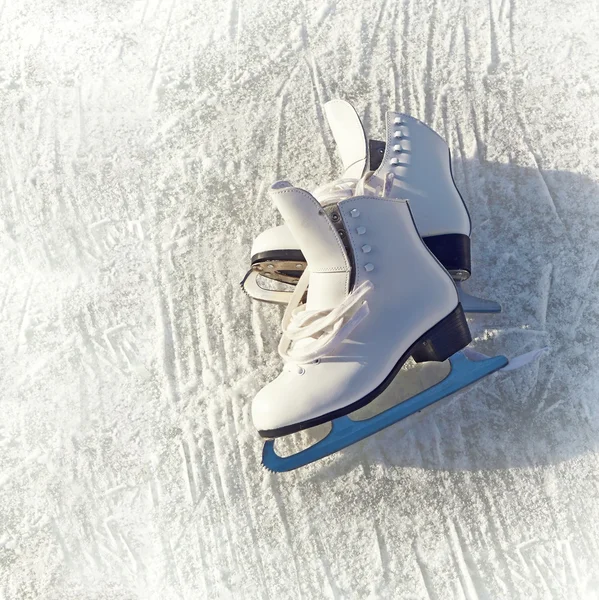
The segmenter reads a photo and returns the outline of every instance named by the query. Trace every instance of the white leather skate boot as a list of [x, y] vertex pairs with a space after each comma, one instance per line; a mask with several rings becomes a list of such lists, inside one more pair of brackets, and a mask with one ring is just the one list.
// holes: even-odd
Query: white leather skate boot
[[[411, 116], [394, 112], [387, 112], [386, 143], [370, 142], [379, 151], [384, 148], [381, 164], [374, 173], [367, 173], [355, 188], [355, 194], [364, 194], [392, 199], [408, 199], [419, 233], [433, 253], [458, 283], [458, 291], [465, 310], [469, 312], [500, 312], [500, 306], [494, 302], [476, 298], [466, 293], [459, 284], [471, 276], [470, 238], [471, 226], [468, 211], [453, 181], [449, 149], [444, 140], [429, 127]], [[245, 278], [251, 280], [251, 289], [245, 289], [254, 298], [274, 302], [288, 302], [291, 292], [262, 293], [257, 277], [261, 275], [293, 285], [305, 267], [305, 261], [302, 253], [288, 228], [282, 226], [259, 235], [252, 249], [251, 268]], [[332, 194], [332, 201], [341, 199]]]
[[[312, 195], [285, 182], [280, 182], [271, 187], [271, 197], [308, 261], [309, 268], [303, 273], [285, 313], [279, 352], [286, 362], [281, 374], [257, 394], [252, 405], [252, 415], [255, 426], [263, 437], [276, 438], [335, 419], [332, 433], [316, 445], [291, 457], [281, 458], [275, 454], [272, 442], [265, 444], [262, 464], [273, 470], [288, 470], [318, 459], [360, 439], [504, 366], [508, 359], [497, 357], [471, 365], [463, 355], [458, 361], [456, 354], [470, 342], [471, 337], [453, 280], [422, 241], [416, 228], [407, 201], [371, 197], [351, 197], [329, 207], [328, 215]], [[417, 362], [442, 361], [453, 356], [452, 371], [449, 377], [426, 392], [401, 403], [405, 414], [388, 416], [395, 407], [367, 421], [355, 422], [343, 416], [370, 402], [384, 390], [411, 355]], [[308, 284], [307, 302], [299, 305]]]

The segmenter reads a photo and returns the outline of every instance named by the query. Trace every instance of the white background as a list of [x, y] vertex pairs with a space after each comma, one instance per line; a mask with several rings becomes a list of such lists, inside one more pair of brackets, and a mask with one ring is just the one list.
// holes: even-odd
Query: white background
[[[599, 425], [599, 12], [595, 0], [298, 1], [84, 0], [3, 0], [0, 13], [0, 599], [343, 598], [476, 599], [599, 598], [599, 502], [597, 444]], [[512, 356], [549, 344], [551, 352], [518, 372], [495, 376], [422, 414], [311, 467], [279, 477], [260, 467], [261, 444], [249, 417], [252, 396], [278, 372], [279, 308], [250, 302], [237, 284], [247, 268], [252, 237], [279, 221], [265, 194], [270, 183], [283, 177], [307, 189], [338, 176], [340, 165], [321, 105], [336, 96], [354, 102], [372, 138], [383, 136], [385, 110], [404, 110], [429, 124], [448, 140], [455, 176], [473, 218], [473, 277], [467, 289], [502, 302], [504, 313], [472, 320], [475, 349]]]

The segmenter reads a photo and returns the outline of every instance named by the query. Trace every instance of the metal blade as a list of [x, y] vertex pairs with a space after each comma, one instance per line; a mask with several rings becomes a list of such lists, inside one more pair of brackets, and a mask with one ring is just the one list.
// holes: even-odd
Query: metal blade
[[463, 289], [460, 282], [455, 282], [457, 288], [460, 301], [465, 312], [472, 313], [497, 313], [501, 312], [501, 306], [499, 303], [489, 300], [479, 298], [470, 294]]

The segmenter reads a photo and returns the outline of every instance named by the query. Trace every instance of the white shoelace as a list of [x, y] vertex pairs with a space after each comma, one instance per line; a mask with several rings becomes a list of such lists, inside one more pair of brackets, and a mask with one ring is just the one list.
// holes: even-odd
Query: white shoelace
[[[367, 171], [360, 180], [352, 178], [340, 178], [317, 187], [312, 193], [322, 205], [326, 205], [332, 202], [336, 202], [356, 196], [364, 195], [365, 191], [365, 187], [373, 174], [373, 171]], [[390, 195], [394, 179], [394, 174], [390, 172], [386, 176], [385, 180], [380, 183], [380, 189], [376, 188], [378, 193], [381, 197], [386, 197]]]
[[315, 198], [323, 205], [333, 202], [337, 202], [352, 197], [358, 183], [358, 179], [348, 178], [340, 178], [317, 187], [312, 193]]
[[[280, 355], [286, 362], [290, 361], [299, 365], [311, 363], [330, 353], [342, 343], [353, 330], [369, 313], [368, 303], [362, 298], [374, 287], [370, 281], [366, 281], [354, 290], [334, 309], [308, 311], [305, 304], [298, 305], [309, 283], [309, 270], [306, 269], [298, 283], [283, 317], [282, 326], [283, 334], [278, 349]], [[292, 348], [292, 343], [302, 340], [301, 344], [295, 344]]]

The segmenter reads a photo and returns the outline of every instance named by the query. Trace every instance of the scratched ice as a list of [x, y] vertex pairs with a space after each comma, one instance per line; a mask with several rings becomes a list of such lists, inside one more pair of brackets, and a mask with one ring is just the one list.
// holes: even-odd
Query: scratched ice
[[[590, 599], [599, 591], [599, 495], [597, 486], [599, 418], [599, 16], [595, 0], [394, 1], [320, 0], [229, 0], [53, 1], [0, 3], [0, 599], [155, 600], [211, 598]], [[261, 446], [248, 412], [254, 393], [278, 372], [279, 307], [250, 303], [239, 288], [254, 235], [279, 221], [266, 197], [266, 187], [281, 177], [308, 189], [336, 176], [340, 167], [321, 105], [335, 96], [354, 102], [373, 138], [382, 136], [385, 110], [394, 106], [429, 123], [450, 143], [454, 174], [474, 221], [472, 293], [500, 301], [505, 312], [471, 321], [476, 350], [514, 356], [548, 344], [553, 350], [540, 361], [513, 373], [501, 374], [322, 462], [285, 476], [271, 476], [260, 467]], [[410, 371], [392, 387], [386, 400], [398, 400], [420, 377]]]

